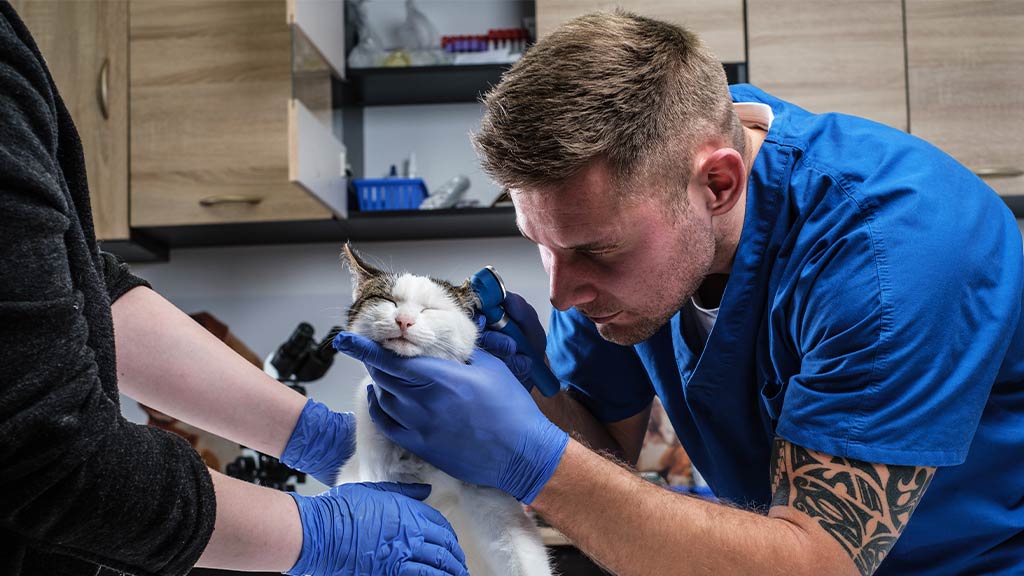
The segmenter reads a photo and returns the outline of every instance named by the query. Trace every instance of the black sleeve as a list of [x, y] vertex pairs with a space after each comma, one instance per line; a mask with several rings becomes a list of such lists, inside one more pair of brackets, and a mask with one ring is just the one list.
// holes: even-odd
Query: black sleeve
[[134, 574], [159, 576], [185, 574], [203, 551], [213, 530], [215, 505], [211, 479], [201, 459], [183, 439], [160, 430], [130, 423], [121, 416], [116, 396], [103, 388], [94, 349], [89, 343], [90, 328], [77, 270], [69, 262], [65, 239], [75, 232], [75, 214], [58, 161], [56, 111], [59, 102], [34, 46], [8, 3], [0, 0], [0, 528], [21, 536], [35, 548], [76, 557]]
[[125, 264], [112, 254], [105, 252], [100, 252], [103, 265], [103, 274], [111, 304], [128, 291], [139, 286], [151, 287], [148, 282], [132, 274], [127, 264]]

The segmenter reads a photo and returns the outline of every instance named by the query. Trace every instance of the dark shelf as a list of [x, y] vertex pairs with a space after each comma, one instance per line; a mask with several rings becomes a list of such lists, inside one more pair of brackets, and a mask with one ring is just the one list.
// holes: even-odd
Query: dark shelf
[[[353, 212], [348, 219], [276, 222], [262, 222], [154, 227], [140, 229], [141, 233], [164, 249], [162, 259], [166, 260], [166, 249], [201, 247], [325, 242], [411, 240], [454, 238], [474, 238], [518, 236], [513, 207], [476, 208], [421, 211], [417, 210], [369, 212]], [[113, 252], [130, 262], [143, 262], [156, 260], [141, 253], [129, 252], [120, 253], [110, 249], [109, 243], [104, 243], [104, 248]]]
[[342, 237], [342, 229], [339, 220], [326, 219], [322, 220], [274, 222], [255, 222], [149, 227], [142, 229], [146, 234], [170, 249], [202, 247], [326, 242], [335, 241]]
[[452, 238], [475, 238], [520, 236], [515, 221], [515, 213], [512, 207], [478, 208], [435, 210], [414, 210], [367, 212], [353, 212], [347, 220], [341, 220], [345, 236], [353, 240], [371, 241]]
[[503, 73], [511, 67], [507, 64], [483, 64], [479, 65], [456, 65], [347, 69], [347, 80], [335, 80], [335, 106], [369, 106], [475, 102], [492, 86], [499, 82]]

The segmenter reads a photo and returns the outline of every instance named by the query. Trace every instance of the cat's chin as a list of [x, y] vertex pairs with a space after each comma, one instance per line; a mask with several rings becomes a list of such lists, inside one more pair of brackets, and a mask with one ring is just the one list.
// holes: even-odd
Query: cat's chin
[[419, 346], [405, 339], [399, 338], [385, 340], [382, 344], [382, 346], [400, 356], [413, 357], [423, 355], [423, 349]]

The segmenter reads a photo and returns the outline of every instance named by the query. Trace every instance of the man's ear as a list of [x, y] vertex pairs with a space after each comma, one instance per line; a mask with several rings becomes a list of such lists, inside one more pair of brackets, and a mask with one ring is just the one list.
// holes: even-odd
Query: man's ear
[[713, 150], [698, 161], [697, 171], [710, 194], [708, 208], [710, 213], [714, 216], [722, 215], [730, 211], [736, 203], [743, 195], [747, 182], [747, 171], [741, 154], [733, 148], [724, 147]]

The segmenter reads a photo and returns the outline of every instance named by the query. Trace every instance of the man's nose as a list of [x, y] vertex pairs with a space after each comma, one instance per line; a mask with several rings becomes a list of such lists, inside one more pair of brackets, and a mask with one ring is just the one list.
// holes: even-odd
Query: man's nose
[[572, 307], [592, 301], [597, 296], [592, 284], [586, 278], [585, 274], [577, 267], [573, 267], [567, 258], [551, 255], [547, 260], [547, 271], [549, 278], [549, 297], [553, 307], [561, 311], [565, 311]]

